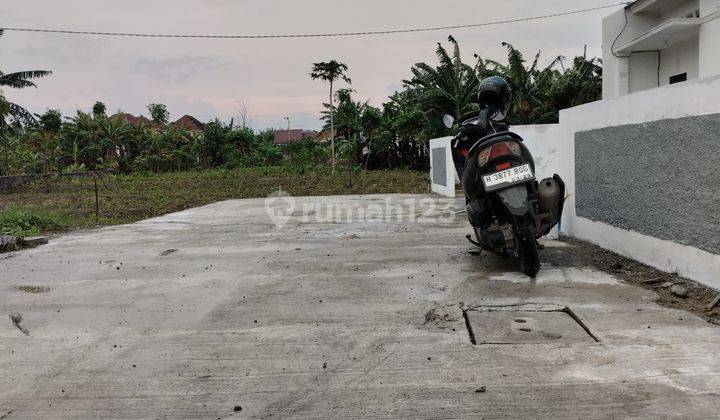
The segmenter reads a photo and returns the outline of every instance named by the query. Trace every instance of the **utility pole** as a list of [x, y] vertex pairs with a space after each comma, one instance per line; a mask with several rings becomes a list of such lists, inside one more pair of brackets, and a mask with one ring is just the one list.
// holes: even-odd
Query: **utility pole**
[[334, 121], [334, 112], [333, 89], [333, 82], [334, 81], [330, 80], [330, 116], [331, 128], [330, 132], [331, 140], [331, 157], [332, 175], [335, 176], [335, 154]]

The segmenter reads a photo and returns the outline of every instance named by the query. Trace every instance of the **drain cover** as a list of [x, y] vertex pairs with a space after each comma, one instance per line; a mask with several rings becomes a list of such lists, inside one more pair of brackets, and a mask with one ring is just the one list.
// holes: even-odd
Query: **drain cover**
[[553, 311], [526, 311], [520, 310], [480, 311], [472, 310], [465, 312], [472, 341], [476, 344], [531, 344], [554, 343], [592, 343], [598, 341], [573, 315], [568, 309]]

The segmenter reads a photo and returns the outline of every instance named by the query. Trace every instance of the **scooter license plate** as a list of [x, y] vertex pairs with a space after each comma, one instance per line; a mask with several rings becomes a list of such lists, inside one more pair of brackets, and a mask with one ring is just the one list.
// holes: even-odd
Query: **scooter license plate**
[[499, 189], [536, 179], [529, 164], [523, 164], [525, 165], [514, 167], [498, 172], [482, 176], [483, 183], [485, 187], [486, 192], [494, 191]]

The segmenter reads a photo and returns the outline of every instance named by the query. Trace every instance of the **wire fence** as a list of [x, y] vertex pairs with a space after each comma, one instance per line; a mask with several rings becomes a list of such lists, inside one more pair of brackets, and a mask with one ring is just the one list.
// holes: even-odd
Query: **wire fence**
[[30, 206], [40, 210], [61, 207], [80, 217], [92, 216], [96, 224], [100, 224], [101, 208], [101, 191], [111, 191], [110, 184], [105, 180], [114, 173], [110, 171], [87, 171], [83, 172], [63, 173], [49, 173], [0, 177], [0, 209], [17, 206]]
[[328, 168], [306, 171], [291, 167], [260, 167], [224, 170], [123, 174], [99, 171], [67, 174], [47, 174], [0, 177], [0, 233], [18, 236], [35, 236], [39, 233], [59, 232], [75, 229], [128, 223], [229, 199], [264, 198], [280, 189], [294, 196], [319, 196], [392, 193], [421, 194], [428, 191], [427, 174], [409, 170], [337, 172], [334, 176]]

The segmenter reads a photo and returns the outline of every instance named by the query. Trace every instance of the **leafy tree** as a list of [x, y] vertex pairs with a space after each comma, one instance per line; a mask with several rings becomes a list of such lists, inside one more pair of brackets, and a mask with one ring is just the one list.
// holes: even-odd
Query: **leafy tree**
[[56, 165], [56, 160], [58, 159], [60, 135], [59, 134], [62, 127], [62, 118], [60, 112], [56, 110], [49, 110], [39, 116], [39, 124], [37, 128], [32, 130], [28, 130], [24, 133], [25, 141], [32, 150], [34, 154], [32, 168], [32, 172], [52, 172]]
[[98, 101], [93, 105], [92, 112], [95, 117], [106, 116], [106, 105], [102, 102]]
[[284, 157], [278, 147], [274, 145], [275, 131], [274, 129], [267, 129], [256, 134], [255, 137], [253, 150], [254, 156], [253, 165], [275, 165]]
[[[351, 186], [352, 181], [350, 172], [353, 164], [353, 156], [358, 153], [357, 140], [358, 135], [361, 129], [361, 123], [360, 116], [365, 105], [359, 102], [355, 102], [352, 98], [352, 89], [342, 89], [337, 91], [338, 106], [336, 112], [338, 122], [339, 122], [337, 130], [345, 139], [342, 152], [347, 156], [348, 174], [348, 182]], [[332, 118], [332, 109], [330, 115]]]
[[427, 154], [427, 147], [428, 139], [434, 136], [428, 113], [421, 105], [418, 90], [410, 89], [401, 92], [397, 92], [390, 97], [390, 101], [384, 104], [383, 113], [385, 121], [381, 133], [385, 143], [389, 142], [392, 152], [392, 156], [388, 156], [388, 166], [403, 166], [418, 169], [425, 169], [428, 165], [424, 158]]
[[330, 94], [329, 98], [330, 112], [331, 151], [332, 167], [333, 174], [335, 170], [335, 137], [334, 114], [334, 102], [333, 85], [335, 81], [339, 79], [343, 80], [349, 84], [351, 84], [351, 80], [346, 74], [348, 67], [346, 64], [334, 60], [327, 62], [314, 63], [310, 76], [314, 80], [319, 79], [329, 83], [330, 87]]
[[315, 168], [325, 162], [327, 158], [326, 148], [312, 139], [302, 139], [304, 140], [294, 141], [286, 145], [282, 146], [282, 151], [287, 155], [288, 163], [298, 168], [302, 171]]
[[57, 110], [48, 110], [46, 113], [40, 116], [39, 121], [41, 130], [52, 133], [58, 133], [62, 126], [62, 118], [61, 113]]
[[[134, 161], [138, 157], [137, 138], [131, 135], [131, 125], [126, 121], [122, 119], [111, 119], [107, 118], [104, 112], [96, 113], [96, 107], [93, 107], [93, 120], [95, 124], [101, 146], [106, 152], [103, 166], [114, 169], [124, 173], [130, 172]], [[144, 133], [140, 133], [140, 138], [144, 138]]]
[[150, 103], [147, 108], [150, 113], [152, 121], [158, 124], [163, 125], [167, 125], [169, 121], [169, 113], [167, 109], [166, 105], [157, 103]]
[[367, 150], [367, 154], [365, 156], [365, 163], [364, 167], [366, 171], [372, 154], [373, 139], [378, 135], [382, 125], [383, 119], [383, 114], [379, 109], [368, 105], [363, 107], [360, 117], [360, 124], [363, 135], [363, 139], [367, 141], [363, 143], [363, 150]]
[[72, 166], [75, 168], [84, 168], [90, 170], [94, 170], [103, 165], [103, 148], [100, 142], [100, 134], [96, 123], [90, 114], [77, 110], [75, 116], [70, 118], [68, 122], [63, 126], [60, 147], [61, 150], [60, 161], [61, 166]]

